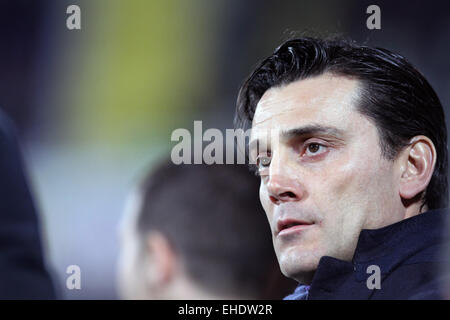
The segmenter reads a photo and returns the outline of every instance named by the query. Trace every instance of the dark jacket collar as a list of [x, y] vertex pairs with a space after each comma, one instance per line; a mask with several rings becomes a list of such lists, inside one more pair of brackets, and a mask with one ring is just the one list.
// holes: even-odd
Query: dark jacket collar
[[[442, 258], [438, 253], [443, 240], [448, 209], [437, 209], [426, 212], [379, 229], [369, 230], [362, 230], [359, 237], [353, 259], [351, 262], [341, 260], [326, 256], [322, 257], [311, 284], [310, 294], [324, 298], [332, 298], [341, 287], [345, 288], [344, 284], [350, 276], [358, 282], [365, 282], [367, 278], [367, 267], [374, 264], [380, 267], [382, 275], [390, 274], [399, 264], [410, 264], [428, 262], [436, 262]], [[345, 293], [347, 298], [365, 299], [369, 297], [371, 292], [366, 289], [360, 292], [354, 291], [354, 297], [349, 293]]]
[[353, 259], [353, 263], [361, 263], [368, 261], [377, 260], [387, 256], [394, 256], [398, 258], [393, 260], [402, 260], [414, 253], [422, 250], [433, 244], [441, 241], [445, 230], [446, 218], [448, 213], [448, 209], [431, 210], [382, 228], [370, 230], [362, 230], [359, 237]]

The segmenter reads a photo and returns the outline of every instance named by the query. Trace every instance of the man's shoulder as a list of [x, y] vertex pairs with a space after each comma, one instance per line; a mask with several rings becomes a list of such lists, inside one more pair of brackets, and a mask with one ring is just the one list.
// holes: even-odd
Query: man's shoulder
[[448, 278], [444, 273], [442, 267], [445, 262], [439, 261], [433, 262], [425, 262], [413, 264], [409, 264], [401, 265], [395, 270], [385, 277], [381, 283], [381, 287], [373, 293], [371, 299], [387, 299], [430, 300], [443, 299], [443, 295]]
[[[448, 209], [433, 210], [384, 228], [375, 230], [368, 230], [360, 237], [353, 261], [349, 262], [343, 261], [330, 257], [322, 257], [312, 283], [309, 297], [313, 299], [440, 299], [445, 276], [443, 272], [450, 263], [450, 250], [445, 250], [449, 237], [447, 230]], [[380, 284], [379, 288], [366, 285], [368, 281], [379, 276]]]

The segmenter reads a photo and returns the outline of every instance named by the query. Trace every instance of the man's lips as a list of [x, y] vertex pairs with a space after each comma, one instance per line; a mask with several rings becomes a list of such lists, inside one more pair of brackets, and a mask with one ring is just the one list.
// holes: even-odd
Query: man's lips
[[282, 235], [302, 230], [311, 226], [315, 224], [314, 223], [308, 222], [302, 220], [290, 219], [286, 219], [282, 220], [279, 220], [277, 224], [277, 235]]

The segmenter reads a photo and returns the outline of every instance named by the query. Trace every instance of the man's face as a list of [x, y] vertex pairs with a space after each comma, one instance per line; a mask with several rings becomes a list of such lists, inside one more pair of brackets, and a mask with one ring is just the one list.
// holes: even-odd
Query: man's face
[[[399, 168], [395, 161], [389, 161], [382, 156], [377, 129], [371, 121], [356, 110], [359, 91], [359, 80], [327, 74], [294, 82], [284, 86], [269, 89], [258, 103], [253, 121], [250, 145], [250, 157], [256, 161], [261, 176], [260, 197], [271, 227], [274, 246], [283, 274], [301, 282], [309, 280], [323, 255], [351, 261], [359, 234], [362, 229], [373, 229], [388, 225], [403, 219], [401, 199], [398, 193]], [[267, 146], [267, 152], [259, 152], [255, 147], [256, 141]], [[270, 140], [269, 136], [277, 138]]]

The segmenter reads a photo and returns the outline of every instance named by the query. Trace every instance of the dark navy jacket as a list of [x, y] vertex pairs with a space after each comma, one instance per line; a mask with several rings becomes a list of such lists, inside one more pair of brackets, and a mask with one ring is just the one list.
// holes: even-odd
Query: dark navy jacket
[[17, 142], [14, 135], [14, 129], [11, 122], [0, 112], [0, 299], [50, 299], [55, 298], [54, 289], [49, 275], [45, 268], [42, 251], [38, 220], [34, 204], [27, 183]]
[[[447, 220], [447, 209], [440, 209], [426, 212], [380, 229], [372, 230], [363, 230], [360, 235], [352, 262], [348, 262], [325, 256], [320, 261], [309, 290], [308, 299], [443, 299], [441, 286], [446, 282], [445, 267], [447, 258], [443, 249], [448, 241]], [[367, 268], [372, 265], [378, 266], [381, 273], [380, 290], [367, 285], [368, 278], [374, 275], [374, 271]], [[373, 283], [370, 278], [368, 283]]]

